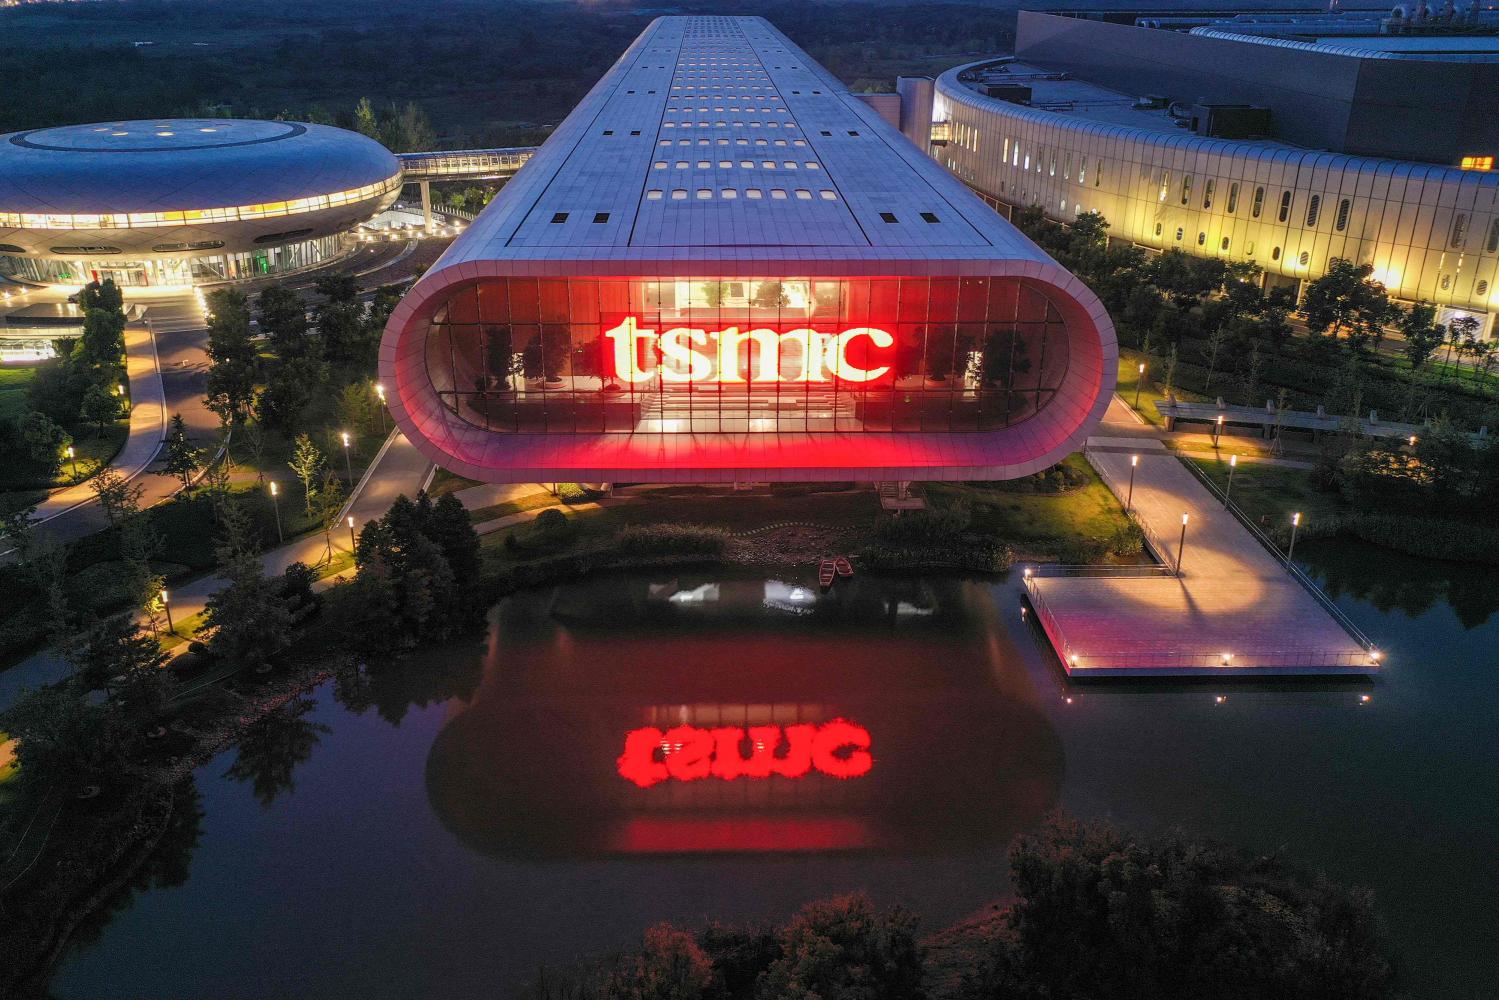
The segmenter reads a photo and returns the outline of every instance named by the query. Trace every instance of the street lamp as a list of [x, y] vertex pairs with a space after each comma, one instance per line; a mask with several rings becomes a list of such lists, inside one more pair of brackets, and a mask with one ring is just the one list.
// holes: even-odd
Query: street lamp
[[175, 627], [172, 617], [169, 600], [169, 594], [166, 589], [162, 589], [160, 593], [160, 599], [166, 614], [169, 626], [169, 630], [175, 634]]
[[1411, 435], [1408, 442], [1410, 447], [1414, 448], [1416, 446], [1418, 439], [1416, 435]]
[[353, 516], [348, 516], [347, 521], [347, 525], [349, 530], [351, 542], [351, 553], [357, 553], [357, 543], [355, 533], [355, 520]]
[[1237, 463], [1237, 454], [1231, 455], [1229, 463], [1230, 469], [1225, 496], [1225, 506], [1228, 506], [1231, 500], [1232, 485]]
[[1297, 534], [1301, 517], [1301, 512], [1295, 512], [1292, 518], [1292, 531], [1286, 559], [1288, 566], [1292, 562]]
[[349, 432], [341, 432], [342, 444], [345, 452], [346, 462], [346, 469], [351, 491], [353, 486], [353, 481], [350, 451], [351, 438]]
[[1131, 455], [1130, 466], [1130, 476], [1126, 507], [1126, 514], [1132, 512], [1132, 501], [1133, 487], [1136, 469], [1138, 465], [1139, 454]]
[[284, 544], [284, 537], [281, 522], [279, 515], [279, 495], [278, 486], [275, 481], [269, 481], [269, 491], [273, 501], [273, 506], [278, 536], [278, 544]]
[[70, 461], [73, 478], [77, 479], [76, 454], [74, 446], [68, 445], [65, 450], [65, 455]]
[[1140, 363], [1138, 367], [1136, 391], [1134, 401], [1134, 408], [1138, 410], [1139, 406], [1140, 391], [1143, 383], [1146, 371], [1146, 363]]
[[386, 428], [386, 397], [385, 390], [382, 383], [375, 382], [375, 392], [380, 404], [380, 410], [382, 433]]
[[1219, 438], [1221, 434], [1224, 420], [1223, 414], [1218, 415], [1214, 424], [1213, 437], [1213, 446], [1216, 450], [1219, 444]]
[[1189, 520], [1189, 514], [1184, 512], [1182, 515], [1181, 526], [1181, 532], [1179, 541], [1178, 556], [1176, 563], [1176, 575], [1180, 576], [1181, 572], [1186, 530]]

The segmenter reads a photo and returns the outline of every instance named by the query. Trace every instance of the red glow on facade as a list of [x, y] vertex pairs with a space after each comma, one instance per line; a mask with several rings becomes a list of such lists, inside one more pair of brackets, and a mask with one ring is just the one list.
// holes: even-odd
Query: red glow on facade
[[664, 731], [653, 726], [632, 730], [626, 735], [624, 749], [616, 764], [620, 775], [643, 789], [668, 780], [693, 781], [712, 776], [725, 780], [778, 777], [803, 778], [814, 771], [840, 779], [857, 778], [869, 772], [873, 763], [870, 734], [866, 728], [839, 718], [819, 725], [766, 726], [701, 728], [683, 724]]
[[647, 327], [636, 316], [626, 316], [604, 331], [604, 368], [607, 376], [632, 385], [657, 382], [664, 384], [712, 383], [730, 385], [838, 382], [865, 385], [890, 381], [896, 338], [886, 329], [859, 325], [833, 334], [806, 327], [778, 331], [752, 321], [712, 329], [682, 325]]

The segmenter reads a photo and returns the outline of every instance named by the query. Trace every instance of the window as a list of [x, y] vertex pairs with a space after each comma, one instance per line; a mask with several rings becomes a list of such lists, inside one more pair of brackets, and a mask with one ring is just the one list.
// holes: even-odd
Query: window
[[1450, 289], [1451, 282], [1451, 278], [1450, 274], [1445, 274], [1441, 276], [1440, 284], [1440, 288], [1445, 291]]
[[[823, 200], [832, 201], [838, 200], [836, 192], [830, 189], [822, 189], [819, 194]], [[933, 219], [929, 221], [936, 221]]]
[[1205, 232], [1200, 231], [1197, 238], [1197, 244], [1200, 246], [1204, 246], [1206, 236]]
[[1181, 182], [1180, 199], [1180, 204], [1187, 205], [1190, 199], [1192, 184], [1192, 177], [1189, 175], [1184, 175]]
[[936, 214], [928, 211], [920, 212], [921, 219], [930, 224], [935, 224], [940, 221]]
[[813, 197], [811, 191], [807, 189], [795, 189], [795, 197], [800, 200], [809, 200]]
[[1460, 213], [1454, 216], [1450, 237], [1450, 245], [1453, 249], [1462, 247], [1465, 241], [1467, 224], [1467, 215]]
[[602, 134], [605, 136], [613, 136], [615, 131], [611, 130], [604, 130]]
[[1161, 171], [1158, 194], [1158, 201], [1164, 202], [1167, 197], [1169, 186], [1169, 171]]
[[687, 197], [687, 191], [684, 189], [673, 189], [671, 195], [671, 200], [685, 200]]
[[598, 212], [594, 214], [593, 221], [594, 224], [605, 224], [609, 221], [610, 213], [606, 212]]
[[786, 190], [777, 188], [778, 189], [771, 189], [770, 193], [772, 200], [785, 200], [787, 196]]
[[1154, 228], [1154, 235], [1158, 237], [1162, 236], [1163, 230], [1163, 223], [1157, 222]]
[[1272, 261], [1279, 261], [1281, 254], [1281, 248], [1278, 246], [1272, 248], [1271, 257]]
[[1239, 184], [1236, 182], [1230, 184], [1226, 207], [1227, 214], [1233, 214], [1236, 212], [1239, 190]]
[[1480, 280], [1475, 285], [1474, 291], [1476, 296], [1485, 296], [1488, 290], [1488, 281], [1484, 280]]
[[1204, 189], [1204, 194], [1202, 207], [1206, 210], [1212, 208], [1213, 200], [1215, 189], [1215, 180], [1209, 179], [1206, 183]]
[[1184, 228], [1178, 227], [1175, 231], [1175, 240], [1179, 242], [1183, 239], [1184, 235]]
[[1220, 250], [1225, 252], [1229, 250], [1230, 246], [1230, 238], [1225, 236], [1220, 240]]
[[651, 189], [647, 191], [647, 200], [662, 200], [663, 192], [659, 189]]
[[761, 189], [755, 188], [748, 188], [745, 192], [746, 198], [752, 200], [758, 200], [762, 198], [762, 193]]
[[1335, 229], [1339, 232], [1345, 231], [1348, 223], [1351, 209], [1351, 201], [1347, 198], [1340, 200], [1338, 210], [1335, 219]]
[[1312, 195], [1309, 200], [1305, 217], [1305, 225], [1309, 228], [1313, 227], [1317, 224], [1320, 214], [1320, 209], [1321, 195]]
[[551, 224], [562, 224], [567, 221], [569, 213], [565, 212], [555, 212], [550, 219]]
[[725, 188], [720, 191], [720, 197], [726, 200], [733, 200], [737, 198], [737, 190], [734, 188]]
[[891, 212], [881, 212], [880, 215], [882, 221], [888, 224], [893, 224], [899, 222], [895, 214]]
[[1288, 221], [1292, 200], [1292, 193], [1289, 189], [1282, 192], [1278, 214], [1278, 221], [1284, 223]]
[[1094, 184], [1095, 188], [1100, 186], [1103, 172], [1104, 161], [1100, 158], [1095, 160], [1094, 173]]
[[1308, 251], [1302, 251], [1298, 258], [1298, 264], [1303, 267], [1309, 265], [1310, 255]]
[[1488, 236], [1486, 243], [1486, 248], [1487, 252], [1492, 253], [1499, 252], [1499, 217], [1496, 217], [1491, 223]]
[[1252, 218], [1258, 219], [1261, 215], [1263, 206], [1265, 192], [1263, 187], [1256, 187], [1253, 198], [1251, 212]]

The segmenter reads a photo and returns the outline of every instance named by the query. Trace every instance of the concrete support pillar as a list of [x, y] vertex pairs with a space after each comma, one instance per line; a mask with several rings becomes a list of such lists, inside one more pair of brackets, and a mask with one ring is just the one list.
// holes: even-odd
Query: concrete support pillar
[[431, 196], [430, 181], [422, 180], [419, 185], [424, 221], [424, 228], [430, 232], [434, 227], [433, 214]]

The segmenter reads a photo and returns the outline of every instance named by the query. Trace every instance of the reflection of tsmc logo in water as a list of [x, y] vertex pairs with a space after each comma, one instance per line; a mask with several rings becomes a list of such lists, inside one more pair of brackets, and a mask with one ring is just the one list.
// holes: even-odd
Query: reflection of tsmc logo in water
[[770, 329], [731, 326], [718, 330], [675, 326], [662, 332], [639, 327], [636, 317], [629, 317], [605, 332], [607, 365], [616, 379], [635, 384], [656, 380], [668, 383], [713, 382], [727, 384], [802, 383], [829, 382], [874, 383], [892, 372], [889, 356], [894, 346], [893, 334], [874, 327], [855, 327], [835, 334], [800, 328], [781, 333]]
[[670, 779], [689, 781], [712, 777], [728, 780], [741, 778], [804, 777], [814, 770], [841, 780], [865, 775], [872, 768], [871, 737], [864, 727], [839, 719], [816, 725], [725, 727], [707, 729], [684, 725], [663, 731], [652, 726], [628, 732], [623, 753], [616, 762], [619, 774], [643, 788]]

